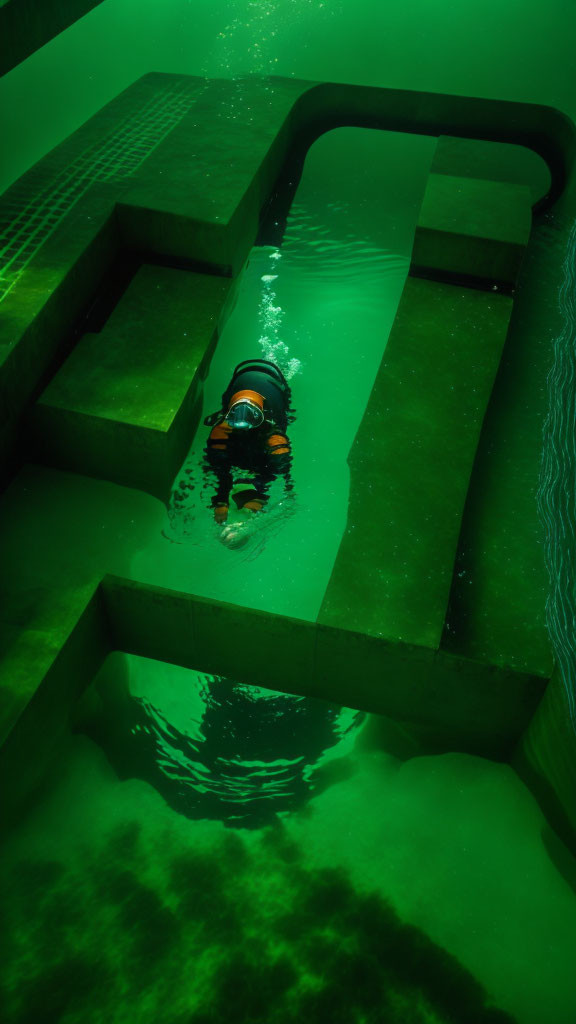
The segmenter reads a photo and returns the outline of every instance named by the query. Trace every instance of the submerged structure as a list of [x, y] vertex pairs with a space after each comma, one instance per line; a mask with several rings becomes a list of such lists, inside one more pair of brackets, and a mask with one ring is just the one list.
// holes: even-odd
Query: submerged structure
[[[421, 752], [463, 751], [510, 764], [533, 791], [555, 831], [576, 852], [576, 741], [564, 675], [545, 622], [549, 581], [537, 501], [548, 396], [543, 385], [551, 363], [547, 295], [555, 258], [545, 246], [548, 210], [555, 209], [565, 242], [576, 213], [576, 130], [564, 114], [536, 105], [271, 77], [234, 81], [152, 73], [135, 82], [18, 180], [0, 200], [2, 231], [0, 307], [3, 496], [0, 509], [3, 704], [0, 770], [6, 822], [18, 821], [40, 789], [83, 695], [111, 652], [121, 652], [381, 715]], [[346, 525], [316, 622], [202, 597], [193, 578], [185, 591], [140, 578], [131, 558], [146, 542], [151, 507], [167, 500], [200, 418], [204, 382], [262, 221], [271, 210], [283, 222], [308, 148], [323, 133], [340, 125], [435, 136], [436, 148], [414, 235], [411, 264], [387, 346], [349, 456], [351, 494], [370, 492], [370, 502], [350, 501]]]
[[[16, 802], [34, 785], [55, 748], [70, 706], [108, 651], [118, 649], [385, 714], [441, 749], [460, 749], [513, 760], [534, 779], [557, 818], [569, 829], [573, 737], [562, 708], [561, 682], [552, 680], [553, 661], [545, 623], [546, 574], [534, 493], [538, 477], [545, 401], [541, 387], [549, 356], [535, 322], [542, 279], [537, 242], [530, 242], [532, 198], [529, 185], [461, 173], [475, 143], [461, 144], [454, 133], [501, 139], [530, 143], [548, 158], [552, 183], [540, 209], [565, 192], [570, 163], [564, 148], [565, 118], [531, 106], [269, 79], [243, 82], [243, 99], [254, 114], [247, 123], [225, 116], [234, 83], [151, 73], [122, 94], [9, 189], [2, 202], [5, 235], [2, 307], [5, 467], [16, 473], [5, 497], [10, 513], [4, 516], [9, 569], [4, 580], [10, 627], [3, 769]], [[337, 124], [400, 129], [421, 134], [441, 134], [415, 234], [412, 262], [391, 336], [349, 462], [355, 491], [369, 470], [379, 516], [354, 503], [318, 620], [313, 624], [209, 602], [193, 595], [152, 589], [133, 578], [110, 577], [104, 553], [78, 586], [65, 578], [46, 580], [11, 536], [10, 522], [34, 502], [34, 469], [23, 462], [89, 475], [166, 499], [197, 423], [202, 382], [264, 210], [289, 159], [305, 152], [314, 137]], [[259, 652], [281, 652], [277, 662], [232, 640], [249, 632]], [[36, 570], [43, 599], [31, 601]], [[229, 646], [218, 643], [224, 624]], [[34, 743], [33, 762], [24, 752]]]

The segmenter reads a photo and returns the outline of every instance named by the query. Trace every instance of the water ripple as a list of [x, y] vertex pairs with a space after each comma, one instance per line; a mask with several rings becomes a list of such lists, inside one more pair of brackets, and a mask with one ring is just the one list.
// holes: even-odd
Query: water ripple
[[[263, 689], [232, 680], [134, 659], [131, 663], [132, 684], [138, 691], [113, 708], [113, 718], [126, 724], [119, 739], [114, 730], [104, 730], [99, 738], [121, 778], [142, 778], [159, 791], [173, 809], [187, 817], [220, 820], [229, 827], [258, 828], [274, 819], [277, 813], [295, 811], [329, 783], [332, 763], [349, 754], [366, 714], [318, 700]], [[163, 686], [157, 684], [163, 673]]]

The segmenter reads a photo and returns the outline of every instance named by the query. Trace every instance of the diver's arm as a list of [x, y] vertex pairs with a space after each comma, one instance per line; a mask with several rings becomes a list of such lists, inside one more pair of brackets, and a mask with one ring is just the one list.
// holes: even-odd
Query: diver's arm
[[291, 475], [292, 455], [290, 442], [287, 436], [279, 432], [275, 432], [268, 437], [267, 442], [266, 472], [263, 476], [267, 484], [279, 476], [283, 476], [286, 493], [292, 493], [294, 486]]
[[214, 517], [217, 522], [225, 522], [228, 514], [229, 496], [233, 481], [232, 475], [229, 466], [221, 461], [215, 461], [209, 456], [209, 464], [217, 479], [217, 488], [215, 493], [212, 498], [212, 507], [214, 510]]
[[216, 494], [212, 498], [212, 506], [214, 510], [214, 519], [219, 523], [225, 522], [228, 516], [229, 502], [229, 495], [232, 485], [232, 476], [229, 470], [219, 468], [215, 470], [218, 482]]

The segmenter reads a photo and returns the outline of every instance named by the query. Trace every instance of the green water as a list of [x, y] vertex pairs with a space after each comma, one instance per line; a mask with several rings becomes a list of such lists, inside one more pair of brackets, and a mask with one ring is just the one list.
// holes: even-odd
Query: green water
[[[347, 460], [378, 370], [408, 270], [414, 227], [434, 147], [433, 140], [355, 129], [340, 129], [324, 135], [309, 151], [281, 247], [267, 246], [253, 248], [233, 312], [219, 340], [204, 389], [204, 410], [189, 456], [177, 478], [168, 528], [133, 559], [131, 573], [143, 582], [185, 591], [192, 585], [197, 594], [312, 621], [318, 616], [346, 523], [349, 495], [349, 474]], [[221, 396], [237, 362], [254, 356], [274, 359], [289, 378], [296, 417], [289, 430], [293, 451], [294, 503], [286, 501], [281, 481], [273, 488], [267, 513], [254, 521], [249, 542], [236, 552], [216, 542], [218, 532], [207, 509], [211, 490], [204, 485], [202, 457], [206, 441], [205, 415], [219, 407]], [[393, 202], [383, 202], [383, 194], [395, 197]], [[248, 577], [247, 564], [255, 563]]]
[[[122, 658], [108, 664], [86, 697], [41, 801], [8, 837], [1, 865], [8, 953], [3, 960], [9, 1020], [81, 1022], [271, 1022], [505, 1022], [572, 1024], [576, 1018], [574, 863], [549, 830], [534, 800], [509, 767], [458, 753], [429, 757], [389, 723], [310, 701], [242, 690], [179, 669]], [[299, 516], [276, 520], [278, 529], [237, 554], [221, 548], [190, 494], [171, 518], [155, 499], [105, 483], [28, 467], [12, 489], [6, 508], [4, 574], [27, 574], [39, 608], [56, 577], [68, 593], [82, 594], [106, 570], [244, 603], [315, 619], [344, 524], [348, 486], [345, 457], [364, 408], [350, 406], [328, 453], [306, 457], [310, 436], [321, 443], [344, 380], [325, 366], [326, 355], [347, 356], [361, 320], [367, 360], [355, 368], [354, 387], [367, 398], [402, 286], [414, 219], [431, 152], [429, 140], [342, 131], [323, 138], [311, 153], [276, 271], [273, 246], [253, 252], [232, 317], [215, 355], [205, 393], [206, 411], [216, 407], [228, 371], [261, 332], [265, 305], [282, 310], [281, 329], [268, 322], [270, 342], [284, 344], [299, 415], [293, 428]], [[315, 2], [106, 2], [0, 82], [0, 126], [14, 144], [5, 152], [2, 173], [5, 186], [130, 82], [150, 69], [218, 76], [263, 73], [526, 100], [556, 105], [576, 117], [576, 92], [572, 71], [576, 9], [560, 0], [551, 4], [327, 3]], [[210, 711], [228, 739], [203, 760]], [[403, 202], [377, 203], [383, 181]], [[136, 744], [144, 729], [155, 731], [155, 746]], [[324, 395], [322, 403], [305, 401], [304, 387]], [[344, 736], [335, 724], [339, 713], [353, 727]], [[198, 443], [185, 467], [198, 466]], [[358, 313], [346, 319], [352, 296]]]
[[[298, 702], [297, 735], [290, 750], [286, 728], [296, 699], [279, 696], [288, 705], [280, 718], [260, 717], [275, 695], [253, 693], [250, 707], [242, 693], [219, 692], [219, 680], [200, 679], [211, 691], [210, 708], [199, 713], [195, 674], [129, 659], [126, 671], [118, 662], [101, 674], [100, 691], [116, 687], [115, 708], [120, 711], [119, 685], [128, 678], [133, 700], [148, 701], [147, 718], [128, 712], [135, 729], [155, 729], [162, 738], [160, 763], [173, 789], [186, 790], [191, 758], [182, 759], [182, 738], [187, 735], [202, 755], [202, 736], [209, 740], [208, 716], [226, 733], [220, 765], [205, 758], [203, 801], [184, 811], [185, 793], [175, 811], [161, 793], [157, 778], [143, 781], [134, 752], [121, 764], [121, 784], [99, 745], [83, 735], [72, 736], [46, 796], [6, 843], [2, 864], [4, 924], [9, 930], [2, 966], [12, 986], [10, 1021], [225, 1021], [309, 1021], [511, 1022], [570, 1024], [574, 1018], [573, 950], [576, 939], [576, 897], [551, 861], [541, 837], [546, 824], [531, 797], [509, 767], [458, 754], [432, 758], [390, 754], [386, 724], [372, 717], [342, 738], [321, 728], [329, 707], [311, 700]], [[94, 730], [102, 713], [95, 692], [90, 693], [80, 726]], [[252, 759], [234, 762], [243, 738], [251, 736]], [[172, 747], [159, 727], [161, 713], [170, 719]], [[273, 785], [272, 769], [281, 774], [285, 786]], [[223, 822], [213, 813], [219, 793]], [[122, 714], [106, 726], [122, 729]], [[255, 784], [257, 771], [265, 778], [260, 792]], [[302, 764], [294, 752], [308, 752]]]
[[535, 102], [557, 106], [576, 119], [576, 85], [573, 72], [573, 52], [576, 29], [576, 9], [570, 0], [482, 0], [454, 3], [426, 0], [392, 3], [380, 0], [171, 0], [107, 0], [0, 81], [0, 135], [12, 143], [2, 151], [0, 191], [137, 77], [151, 70], [223, 77], [249, 73], [267, 74]]

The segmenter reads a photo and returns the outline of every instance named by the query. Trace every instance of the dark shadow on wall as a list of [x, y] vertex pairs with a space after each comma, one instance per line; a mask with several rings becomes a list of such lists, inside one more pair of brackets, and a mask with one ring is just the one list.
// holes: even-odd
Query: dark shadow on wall
[[547, 823], [542, 830], [542, 840], [545, 848], [550, 858], [558, 871], [572, 890], [576, 893], [576, 858], [571, 852], [559, 836]]

